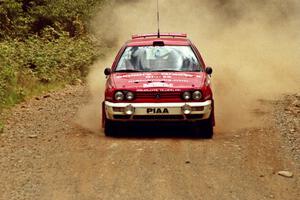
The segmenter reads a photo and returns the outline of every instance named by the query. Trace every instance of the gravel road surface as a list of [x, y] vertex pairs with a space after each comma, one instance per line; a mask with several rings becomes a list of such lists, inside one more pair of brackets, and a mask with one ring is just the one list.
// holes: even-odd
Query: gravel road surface
[[[184, 199], [211, 200], [227, 199], [252, 200], [272, 199], [285, 200], [295, 200], [300, 199], [300, 178], [299, 106], [296, 102], [300, 100], [299, 95], [291, 95], [277, 101], [261, 101], [263, 112], [257, 112], [255, 117], [260, 117], [263, 125], [250, 128], [223, 131], [217, 127], [215, 136], [213, 140], [196, 139], [188, 137], [186, 129], [162, 127], [148, 127], [146, 134], [143, 128], [138, 128], [134, 136], [127, 136], [120, 138], [106, 138], [101, 131], [94, 133], [85, 130], [74, 122], [77, 111], [87, 102], [88, 92], [84, 86], [70, 86], [63, 90], [31, 99], [13, 108], [9, 114], [5, 114], [5, 130], [0, 135], [0, 200], [7, 200], [84, 200], [103, 199], [138, 200], [145, 199], [180, 200]], [[277, 173], [284, 170], [293, 173], [292, 177], [285, 177]]]

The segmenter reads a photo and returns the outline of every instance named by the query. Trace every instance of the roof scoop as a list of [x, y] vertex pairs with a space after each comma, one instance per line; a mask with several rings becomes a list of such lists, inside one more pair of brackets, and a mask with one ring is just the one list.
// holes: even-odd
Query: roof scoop
[[164, 41], [154, 41], [153, 44], [153, 46], [165, 46]]

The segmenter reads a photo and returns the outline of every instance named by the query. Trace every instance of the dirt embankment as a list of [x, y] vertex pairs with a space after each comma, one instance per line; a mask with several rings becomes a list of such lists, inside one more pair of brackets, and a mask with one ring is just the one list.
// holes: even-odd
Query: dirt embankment
[[[23, 199], [60, 199], [64, 200], [73, 199], [171, 199], [260, 199], [277, 199], [294, 200], [300, 197], [299, 189], [300, 185], [300, 159], [296, 156], [299, 151], [299, 109], [295, 94], [282, 101], [275, 101], [263, 100], [257, 103], [259, 107], [253, 110], [253, 117], [259, 118], [264, 125], [241, 129], [224, 130], [217, 128], [215, 138], [211, 140], [190, 139], [185, 129], [148, 127], [148, 135], [144, 135], [144, 129], [135, 130], [140, 137], [108, 138], [104, 137], [102, 131], [95, 133], [82, 129], [74, 123], [78, 109], [87, 102], [87, 88], [80, 86], [70, 87], [63, 91], [53, 93], [25, 102], [13, 109], [11, 115], [7, 117], [5, 130], [0, 136], [0, 199], [6, 200]], [[287, 170], [294, 173], [292, 178], [283, 177], [276, 174], [282, 170]], [[96, 117], [90, 120], [100, 120]], [[156, 137], [150, 137], [152, 132]], [[294, 105], [289, 103], [293, 101]]]

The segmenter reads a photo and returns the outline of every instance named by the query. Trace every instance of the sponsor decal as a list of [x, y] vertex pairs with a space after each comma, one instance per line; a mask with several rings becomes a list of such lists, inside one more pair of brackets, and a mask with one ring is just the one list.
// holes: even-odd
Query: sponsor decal
[[194, 75], [185, 73], [178, 73], [164, 72], [165, 73], [161, 73], [161, 75], [166, 76], [176, 76], [183, 77], [181, 76], [188, 77], [194, 77]]
[[120, 79], [121, 78], [125, 78], [140, 77], [145, 77], [151, 75], [151, 73], [127, 73], [129, 74], [117, 75], [116, 78]]
[[151, 83], [143, 84], [144, 89], [145, 88], [154, 87], [174, 87], [172, 83], [157, 82], [155, 82]]
[[181, 77], [193, 77], [196, 75], [184, 73], [177, 73], [179, 72], [174, 73], [168, 72], [164, 72], [159, 74], [155, 74], [155, 72], [151, 73], [147, 72], [149, 73], [130, 73], [121, 75], [117, 75], [116, 78], [120, 79], [121, 78], [125, 78], [140, 77], [144, 77], [148, 79], [159, 78], [164, 78]]
[[161, 78], [166, 79], [170, 79], [173, 77], [171, 76], [167, 75], [169, 76], [161, 75], [152, 75], [150, 76], [151, 75], [147, 76], [144, 78], [149, 79], [161, 79]]
[[168, 114], [169, 112], [167, 108], [147, 108], [147, 114]]
[[181, 92], [181, 89], [169, 88], [158, 88], [160, 89], [154, 88], [143, 88], [135, 90], [138, 92]]
[[[162, 79], [158, 81], [165, 82], [182, 82], [186, 83], [190, 81], [187, 80], [179, 79]], [[134, 83], [139, 82], [137, 83], [150, 82], [155, 82], [158, 80], [148, 79], [144, 79], [142, 80], [131, 80], [127, 81], [130, 83]]]

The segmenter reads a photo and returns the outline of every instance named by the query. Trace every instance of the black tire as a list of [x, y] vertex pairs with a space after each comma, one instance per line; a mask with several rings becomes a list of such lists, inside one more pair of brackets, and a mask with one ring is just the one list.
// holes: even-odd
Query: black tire
[[202, 126], [203, 134], [203, 138], [208, 139], [209, 139], [213, 138], [213, 134], [214, 134], [213, 130], [213, 126], [211, 120], [212, 119], [207, 119], [209, 120], [204, 120]]
[[205, 120], [195, 123], [194, 132], [194, 136], [198, 138], [210, 139], [213, 138], [213, 134], [214, 134], [213, 130], [213, 126], [211, 120], [211, 118], [210, 118], [206, 120]]
[[112, 122], [114, 121], [108, 120], [106, 118], [105, 123], [104, 130], [105, 136], [109, 137], [113, 137], [118, 136], [119, 130], [120, 130], [119, 128], [119, 124], [118, 126], [117, 122]]

